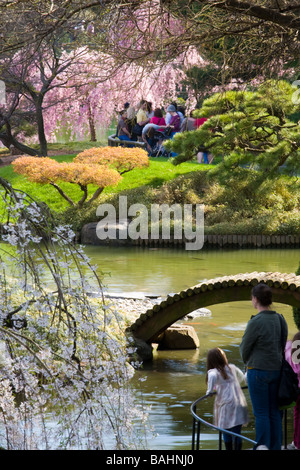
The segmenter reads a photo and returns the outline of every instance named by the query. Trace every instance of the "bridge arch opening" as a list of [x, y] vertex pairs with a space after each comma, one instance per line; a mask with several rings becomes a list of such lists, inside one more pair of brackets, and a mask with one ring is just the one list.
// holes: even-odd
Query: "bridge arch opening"
[[250, 301], [252, 287], [263, 281], [272, 288], [274, 302], [292, 306], [300, 308], [300, 277], [294, 274], [282, 273], [254, 273], [246, 273], [233, 276], [226, 276], [209, 280], [170, 296], [140, 316], [129, 329], [133, 336], [142, 340], [150, 344], [167, 328], [191, 312], [200, 308], [207, 307], [218, 304], [239, 301]]

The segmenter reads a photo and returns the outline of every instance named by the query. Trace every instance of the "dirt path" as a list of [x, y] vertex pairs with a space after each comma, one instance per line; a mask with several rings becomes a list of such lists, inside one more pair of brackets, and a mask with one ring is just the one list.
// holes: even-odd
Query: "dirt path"
[[[22, 156], [29, 156], [25, 154], [23, 155], [18, 155], [2, 154], [0, 157], [0, 168], [6, 166], [10, 165], [13, 161]], [[48, 157], [59, 155], [65, 155], [78, 153], [80, 153], [73, 150], [72, 151], [62, 150], [59, 150], [55, 151], [49, 151], [48, 153]]]
[[20, 157], [20, 155], [13, 156], [9, 155], [1, 155], [0, 160], [0, 168], [6, 166], [10, 165], [14, 160]]

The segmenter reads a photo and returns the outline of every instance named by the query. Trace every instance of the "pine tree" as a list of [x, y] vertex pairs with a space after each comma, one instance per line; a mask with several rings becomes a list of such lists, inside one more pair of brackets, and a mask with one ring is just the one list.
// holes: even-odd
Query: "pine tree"
[[296, 110], [298, 105], [294, 103], [295, 88], [287, 82], [283, 81], [269, 81], [262, 83], [255, 91], [241, 90], [232, 90], [221, 93], [216, 93], [204, 101], [201, 109], [195, 112], [196, 117], [207, 117], [208, 119], [201, 127], [194, 131], [177, 134], [174, 139], [169, 145], [178, 156], [173, 163], [177, 164], [193, 158], [199, 148], [203, 146], [215, 157], [222, 157], [222, 161], [211, 172], [216, 173], [223, 179], [236, 170], [243, 168], [249, 168], [255, 170], [258, 177], [262, 179], [271, 178], [280, 173], [297, 174], [300, 168], [300, 123], [294, 122], [289, 118]]

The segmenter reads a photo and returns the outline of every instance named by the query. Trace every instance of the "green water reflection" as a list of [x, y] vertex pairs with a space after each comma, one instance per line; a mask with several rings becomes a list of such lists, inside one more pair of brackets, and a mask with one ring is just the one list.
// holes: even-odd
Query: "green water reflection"
[[[186, 321], [196, 329], [200, 342], [200, 349], [192, 351], [163, 351], [155, 352], [153, 362], [144, 365], [144, 369], [136, 375], [147, 376], [147, 380], [142, 383], [143, 396], [146, 403], [152, 405], [151, 421], [158, 436], [149, 443], [150, 449], [191, 449], [191, 438], [192, 420], [190, 412], [190, 404], [205, 393], [205, 365], [207, 349], [217, 346], [223, 348], [230, 360], [243, 369], [238, 347], [247, 322], [254, 311], [249, 301], [210, 306], [212, 317], [200, 318]], [[87, 247], [86, 252], [105, 274], [104, 281], [107, 290], [112, 293], [124, 293], [141, 292], [149, 294], [164, 295], [181, 290], [194, 285], [203, 280], [225, 275], [257, 271], [295, 272], [299, 265], [300, 249], [214, 250], [203, 250], [198, 252], [161, 249], [150, 250], [141, 248]], [[218, 436], [204, 427], [201, 432], [202, 448], [218, 448]], [[292, 308], [279, 303], [275, 308], [286, 317], [289, 327], [289, 337], [297, 331], [292, 316]], [[212, 398], [202, 407], [204, 419], [211, 420]], [[248, 437], [254, 438], [252, 420], [244, 432]]]

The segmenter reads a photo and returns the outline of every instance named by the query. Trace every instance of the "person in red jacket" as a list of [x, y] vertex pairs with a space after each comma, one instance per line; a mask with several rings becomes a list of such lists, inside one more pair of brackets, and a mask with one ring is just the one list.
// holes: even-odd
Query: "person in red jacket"
[[195, 121], [194, 125], [197, 129], [198, 128], [202, 125], [209, 119], [204, 117], [203, 117], [201, 118], [196, 118]]
[[[165, 118], [163, 116], [161, 108], [156, 108], [154, 111], [154, 116], [150, 119], [150, 123], [152, 123], [156, 125], [166, 126]], [[165, 131], [165, 127], [157, 129], [161, 132]]]
[[[202, 157], [203, 159], [203, 163], [207, 163], [208, 164], [212, 162], [213, 158], [213, 156], [209, 153], [202, 149], [203, 150], [199, 150], [197, 154], [197, 159], [199, 163], [202, 163]], [[200, 118], [196, 118], [194, 124], [195, 128], [198, 128], [204, 124], [208, 119], [209, 118], [202, 117]]]

